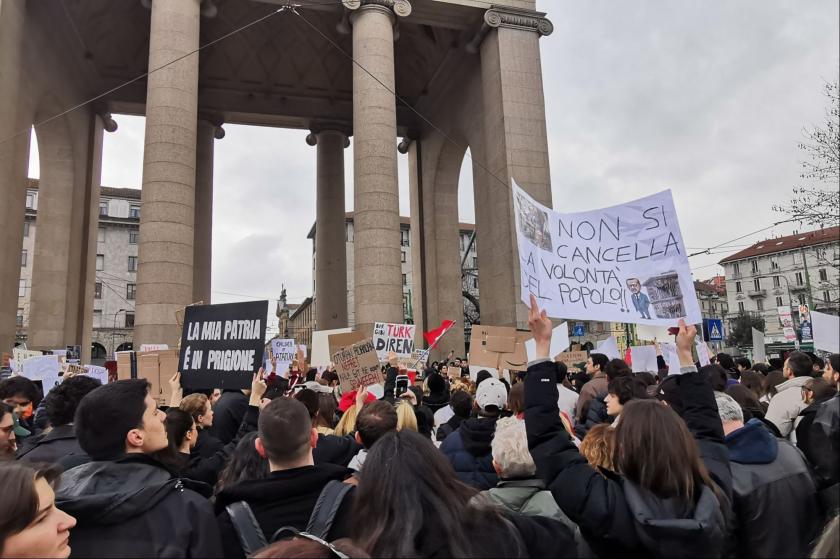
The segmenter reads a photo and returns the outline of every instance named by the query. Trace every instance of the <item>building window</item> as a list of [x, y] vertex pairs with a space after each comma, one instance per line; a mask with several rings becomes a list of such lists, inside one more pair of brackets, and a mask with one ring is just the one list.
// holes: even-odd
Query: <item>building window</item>
[[409, 246], [409, 231], [405, 229], [401, 229], [400, 231], [401, 241], [401, 246]]
[[139, 231], [129, 231], [129, 244], [135, 245], [138, 244], [139, 235]]
[[405, 251], [401, 251], [401, 261], [402, 263], [406, 263], [406, 253]]
[[129, 300], [135, 300], [136, 296], [136, 284], [128, 283], [126, 287], [126, 299]]
[[30, 233], [30, 229], [31, 223], [27, 221], [24, 224], [24, 237], [27, 238], [28, 238]]
[[131, 272], [136, 272], [137, 270], [137, 258], [139, 257], [133, 256], [129, 256], [128, 259], [128, 271]]
[[126, 313], [125, 316], [125, 327], [128, 328], [133, 328], [134, 326], [134, 317], [135, 317], [134, 313]]
[[738, 262], [735, 262], [733, 265], [733, 270], [735, 278], [740, 276], [740, 267]]
[[473, 257], [472, 260], [472, 267], [475, 269], [477, 269], [478, 265], [477, 257]]
[[102, 216], [107, 216], [108, 214], [108, 202], [106, 201], [104, 202], [100, 202], [99, 205], [99, 215]]
[[783, 306], [783, 301], [782, 297], [778, 296], [776, 298], [776, 306], [779, 307]]
[[819, 272], [819, 277], [820, 281], [828, 281], [827, 270], [825, 269], [820, 269]]
[[792, 255], [793, 260], [793, 264], [799, 264], [799, 253], [797, 252], [793, 252]]
[[34, 207], [34, 194], [27, 194], [26, 197], [26, 209], [33, 209]]
[[409, 294], [403, 294], [403, 303], [404, 315], [406, 318], [409, 314], [408, 295]]
[[742, 286], [740, 281], [737, 281], [735, 285], [736, 287], [736, 293], [742, 293]]
[[402, 274], [402, 285], [407, 285], [407, 274]]
[[97, 254], [96, 257], [96, 271], [103, 271], [104, 269], [104, 258], [105, 258], [103, 254]]
[[826, 303], [830, 303], [831, 301], [830, 292], [826, 290], [827, 291], [823, 291], [823, 298]]
[[100, 282], [96, 282], [95, 285], [95, 291], [94, 298], [97, 299], [102, 299], [102, 290], [103, 284]]
[[740, 313], [744, 313], [745, 311], [744, 303], [742, 302], [738, 302], [738, 308]]
[[760, 278], [755, 278], [754, 281], [754, 288], [757, 292], [758, 291], [761, 289], [760, 282]]
[[96, 328], [101, 328], [102, 326], [102, 311], [99, 309], [95, 309], [93, 312], [93, 327]]
[[21, 267], [26, 267], [27, 265], [28, 255], [28, 251], [24, 248], [21, 252]]
[[130, 205], [129, 214], [129, 218], [138, 219], [140, 218], [140, 206], [138, 205]]
[[104, 227], [100, 227], [98, 228], [97, 237], [97, 242], [102, 243], [106, 242], [105, 241], [105, 229]]
[[475, 276], [472, 280], [473, 287], [474, 289], [478, 289], [478, 278], [475, 278]]
[[758, 299], [756, 302], [758, 311], [763, 311], [764, 309], [764, 304], [763, 299]]
[[796, 272], [796, 284], [800, 286], [803, 285], [803, 277], [802, 272]]
[[759, 271], [757, 259], [756, 261], [755, 259], [751, 261], [751, 265], [752, 273], [758, 273]]
[[771, 270], [779, 270], [779, 266], [778, 261], [774, 258], [772, 258], [770, 262]]
[[798, 294], [798, 301], [800, 305], [805, 305], [806, 303], [806, 298], [805, 294]]
[[18, 308], [17, 310], [16, 321], [16, 325], [17, 327], [21, 327], [23, 326], [24, 318], [23, 314], [24, 310], [23, 308]]
[[780, 277], [778, 276], [773, 276], [773, 287], [776, 288], [780, 287]]
[[26, 293], [26, 281], [25, 279], [21, 279], [20, 281], [19, 279], [19, 297], [25, 297]]

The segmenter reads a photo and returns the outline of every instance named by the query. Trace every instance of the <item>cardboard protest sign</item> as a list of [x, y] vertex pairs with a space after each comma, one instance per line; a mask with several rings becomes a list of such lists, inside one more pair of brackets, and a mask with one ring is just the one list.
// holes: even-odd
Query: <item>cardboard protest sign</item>
[[608, 338], [597, 342], [596, 349], [592, 352], [599, 353], [606, 355], [610, 359], [620, 359], [621, 357], [618, 347], [616, 338], [613, 335]]
[[330, 335], [352, 332], [350, 328], [341, 328], [341, 329], [314, 331], [312, 337], [312, 343], [310, 365], [317, 367], [325, 367], [330, 364], [332, 355], [329, 350], [328, 339]]
[[54, 355], [41, 355], [28, 358], [23, 361], [21, 365], [21, 375], [32, 380], [40, 380], [46, 378], [51, 378], [59, 375], [60, 367], [58, 356]]
[[840, 317], [830, 315], [812, 310], [810, 314], [812, 319], [813, 339], [815, 349], [833, 353], [840, 353]]
[[478, 325], [474, 325], [472, 330], [470, 364], [482, 367], [488, 367], [498, 369], [521, 370], [527, 370], [528, 359], [524, 344], [531, 335], [527, 332], [521, 332], [512, 327], [505, 327]]
[[339, 379], [342, 392], [348, 392], [367, 386], [384, 383], [384, 377], [381, 371], [379, 359], [371, 340], [364, 340], [339, 349], [332, 357]]
[[350, 332], [338, 334], [333, 334], [328, 337], [328, 345], [331, 356], [341, 349], [348, 347], [354, 344], [370, 340], [362, 332], [350, 331]]
[[[564, 322], [552, 330], [552, 334], [549, 353], [549, 357], [552, 359], [562, 352], [569, 348], [568, 323]], [[536, 359], [536, 341], [532, 338], [525, 342], [526, 353], [529, 361]]]
[[292, 362], [295, 358], [297, 347], [294, 339], [271, 339], [271, 352], [275, 361], [275, 373], [286, 378]]
[[643, 346], [630, 346], [632, 369], [633, 372], [650, 372], [655, 373], [658, 371], [656, 351], [655, 347], [651, 345], [647, 345]]
[[561, 352], [556, 358], [557, 360], [566, 364], [570, 370], [579, 369], [583, 369], [588, 359], [589, 355], [587, 351], [581, 350], [574, 350], [576, 351]]
[[447, 374], [448, 378], [452, 380], [456, 380], [461, 378], [462, 371], [460, 367], [448, 366], [447, 369]]
[[240, 389], [250, 387], [253, 375], [260, 367], [263, 359], [268, 301], [250, 302], [186, 307], [185, 312], [178, 368], [182, 373], [181, 384], [186, 388], [211, 388]]
[[702, 319], [671, 193], [667, 191], [620, 205], [587, 212], [562, 214], [540, 204], [514, 183], [513, 192], [520, 264], [522, 302], [529, 304], [531, 293], [536, 296], [541, 307], [551, 316], [594, 321], [676, 325], [680, 317], [690, 323], [699, 323]]
[[380, 360], [384, 362], [389, 352], [393, 352], [400, 357], [409, 358], [414, 350], [414, 345], [415, 325], [405, 324], [384, 323], [378, 322], [374, 324], [372, 340]]

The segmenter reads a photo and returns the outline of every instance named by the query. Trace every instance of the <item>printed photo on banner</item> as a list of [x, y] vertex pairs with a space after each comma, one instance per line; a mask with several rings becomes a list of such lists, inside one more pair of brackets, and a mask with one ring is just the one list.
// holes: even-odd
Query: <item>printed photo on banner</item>
[[398, 357], [408, 359], [410, 358], [414, 349], [414, 342], [415, 326], [408, 324], [385, 323], [377, 322], [374, 326], [372, 340], [380, 361], [386, 361], [389, 352], [395, 353]]
[[586, 212], [564, 214], [545, 207], [531, 197], [514, 183], [513, 193], [521, 278], [521, 300], [528, 304], [533, 293], [550, 317], [646, 324], [675, 325], [680, 317], [691, 323], [699, 323], [702, 319], [695, 293], [690, 269], [670, 190], [620, 205]]

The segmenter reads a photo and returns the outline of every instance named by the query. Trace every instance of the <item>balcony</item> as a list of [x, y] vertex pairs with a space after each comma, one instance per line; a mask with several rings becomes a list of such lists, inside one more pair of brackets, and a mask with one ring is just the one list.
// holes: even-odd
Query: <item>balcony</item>
[[756, 299], [760, 298], [764, 298], [768, 295], [766, 289], [759, 289], [757, 290], [748, 290], [747, 295], [751, 298]]
[[803, 291], [807, 291], [807, 286], [803, 284], [790, 284], [789, 288], [792, 293]]

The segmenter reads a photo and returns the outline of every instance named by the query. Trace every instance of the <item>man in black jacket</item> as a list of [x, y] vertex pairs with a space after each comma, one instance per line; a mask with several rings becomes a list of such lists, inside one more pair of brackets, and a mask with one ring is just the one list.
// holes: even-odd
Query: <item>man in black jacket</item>
[[[315, 465], [312, 451], [318, 440], [318, 433], [313, 427], [306, 405], [294, 399], [278, 398], [263, 408], [259, 418], [259, 436], [255, 441], [257, 452], [268, 459], [271, 473], [267, 479], [243, 481], [222, 490], [217, 496], [215, 504], [219, 529], [225, 557], [244, 557], [237, 531], [226, 509], [229, 505], [243, 500], [250, 507], [267, 541], [280, 528], [288, 525], [304, 531], [319, 496], [326, 484], [333, 480], [343, 481], [353, 473], [350, 469], [332, 464]], [[329, 540], [345, 535], [351, 499], [345, 498], [337, 514]]]
[[76, 410], [83, 397], [101, 385], [99, 380], [83, 375], [78, 375], [66, 379], [62, 383], [51, 390], [45, 398], [45, 411], [52, 429], [47, 433], [27, 439], [27, 444], [18, 451], [17, 459], [30, 462], [55, 463], [66, 469], [89, 462], [91, 458], [80, 448], [75, 432], [73, 422]]
[[235, 437], [249, 404], [249, 397], [244, 390], [225, 390], [219, 399], [213, 407], [214, 417], [213, 425], [210, 428], [210, 434], [215, 437], [224, 444], [230, 443]]
[[797, 449], [786, 440], [774, 437], [758, 419], [750, 419], [745, 425], [741, 407], [734, 399], [723, 393], [716, 393], [715, 398], [725, 434], [725, 441], [729, 451], [733, 480], [733, 502], [734, 522], [732, 537], [734, 550], [739, 557], [769, 558], [774, 557], [806, 557], [809, 553], [812, 539], [822, 524], [818, 514], [816, 488], [807, 464]]
[[167, 437], [163, 422], [164, 414], [157, 409], [155, 401], [149, 396], [149, 383], [142, 379], [118, 381], [95, 389], [84, 397], [77, 408], [74, 425], [79, 445], [94, 461], [68, 470], [62, 475], [60, 489], [56, 495], [56, 505], [79, 521], [69, 536], [74, 557], [221, 557], [221, 544], [216, 530], [211, 506], [207, 500], [185, 487], [182, 480], [172, 478], [168, 470], [149, 456], [167, 446]]

